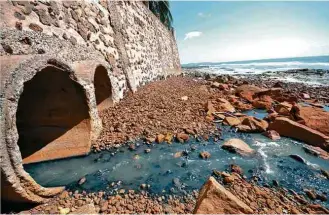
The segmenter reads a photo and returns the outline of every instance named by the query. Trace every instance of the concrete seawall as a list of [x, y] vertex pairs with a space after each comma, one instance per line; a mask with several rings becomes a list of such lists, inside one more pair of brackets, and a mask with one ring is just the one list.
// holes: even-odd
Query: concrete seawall
[[98, 4], [81, 1], [39, 1], [34, 2], [1, 2], [0, 20], [1, 32], [0, 60], [1, 64], [0, 96], [1, 138], [1, 194], [3, 199], [24, 202], [42, 202], [62, 191], [63, 187], [49, 188], [40, 187], [24, 170], [23, 164], [88, 154], [103, 126], [97, 113], [119, 101], [127, 90], [137, 91], [138, 87], [152, 81], [180, 74], [180, 66], [178, 52], [174, 36], [141, 2], [119, 1], [102, 1]]

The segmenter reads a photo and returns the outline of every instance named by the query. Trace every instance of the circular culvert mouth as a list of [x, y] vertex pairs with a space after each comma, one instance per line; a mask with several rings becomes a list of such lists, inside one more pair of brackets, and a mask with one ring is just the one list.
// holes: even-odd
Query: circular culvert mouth
[[107, 72], [106, 68], [102, 66], [98, 66], [95, 71], [94, 78], [94, 82], [96, 101], [98, 111], [101, 111], [113, 105], [112, 92], [112, 88], [110, 79], [107, 73]]
[[24, 89], [19, 99], [16, 117], [16, 121], [19, 138], [18, 143], [24, 164], [56, 159], [85, 154], [89, 152], [91, 143], [90, 135], [91, 131], [89, 111], [87, 99], [83, 87], [79, 84], [71, 79], [69, 73], [54, 66], [47, 66], [36, 74], [32, 79], [24, 83]]

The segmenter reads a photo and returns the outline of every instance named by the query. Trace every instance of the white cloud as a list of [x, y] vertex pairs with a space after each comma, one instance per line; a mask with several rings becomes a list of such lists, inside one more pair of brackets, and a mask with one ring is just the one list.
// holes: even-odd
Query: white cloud
[[200, 37], [203, 33], [199, 31], [191, 31], [193, 32], [189, 32], [185, 34], [185, 36], [184, 40], [191, 39], [196, 37]]
[[199, 17], [205, 18], [207, 17], [211, 17], [211, 13], [207, 13], [209, 14], [200, 12], [197, 14]]

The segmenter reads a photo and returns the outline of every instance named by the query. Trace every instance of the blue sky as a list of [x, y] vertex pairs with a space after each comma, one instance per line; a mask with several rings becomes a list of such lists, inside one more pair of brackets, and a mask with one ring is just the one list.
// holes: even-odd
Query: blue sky
[[243, 60], [274, 58], [308, 56], [325, 55], [329, 55], [329, 2], [215, 2], [205, 1], [201, 2], [175, 1], [171, 1], [171, 9], [173, 16], [177, 42], [182, 63], [201, 62], [213, 62]]

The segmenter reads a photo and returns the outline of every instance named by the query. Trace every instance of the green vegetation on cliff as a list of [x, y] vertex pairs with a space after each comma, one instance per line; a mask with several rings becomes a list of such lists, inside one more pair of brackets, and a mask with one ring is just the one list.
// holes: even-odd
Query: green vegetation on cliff
[[170, 6], [169, 1], [145, 1], [144, 3], [160, 20], [163, 24], [167, 26], [170, 31], [172, 29], [173, 19], [170, 9]]

